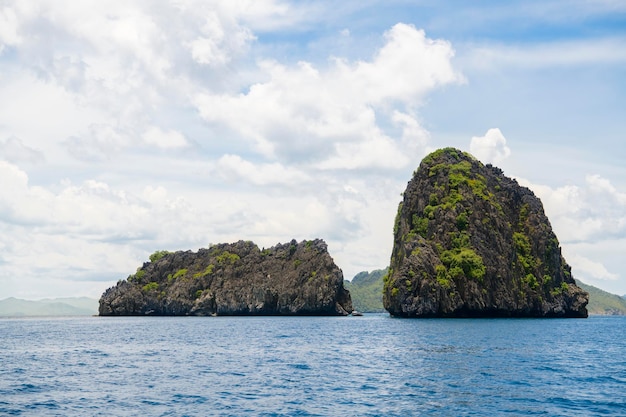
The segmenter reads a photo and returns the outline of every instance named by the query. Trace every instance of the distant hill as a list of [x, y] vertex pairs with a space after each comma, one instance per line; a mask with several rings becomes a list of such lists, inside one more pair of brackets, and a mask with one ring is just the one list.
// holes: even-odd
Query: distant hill
[[612, 315], [626, 315], [626, 299], [617, 295], [605, 291], [593, 286], [581, 282], [577, 280], [577, 283], [581, 288], [589, 293], [589, 303], [587, 307], [589, 314]]
[[383, 283], [383, 276], [387, 273], [388, 269], [375, 270], [370, 272], [360, 272], [350, 281], [344, 281], [344, 287], [350, 291], [354, 309], [358, 311], [363, 312], [385, 312], [382, 301]]
[[0, 300], [0, 317], [41, 316], [88, 316], [97, 314], [98, 310], [98, 300], [86, 297], [77, 297], [75, 298], [66, 298], [46, 299], [35, 301], [12, 298]]

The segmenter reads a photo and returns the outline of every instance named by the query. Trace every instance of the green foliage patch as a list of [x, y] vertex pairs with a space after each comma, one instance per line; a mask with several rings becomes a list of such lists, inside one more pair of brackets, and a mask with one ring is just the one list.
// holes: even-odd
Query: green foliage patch
[[156, 282], [150, 282], [142, 287], [142, 291], [147, 292], [155, 291], [158, 290], [159, 286], [160, 285]]
[[169, 254], [170, 252], [166, 250], [159, 250], [161, 251], [156, 251], [148, 257], [152, 263], [156, 262], [160, 259]]
[[462, 213], [458, 215], [456, 219], [456, 223], [458, 230], [462, 231], [466, 230], [468, 226], [469, 220], [468, 216], [466, 212], [462, 212]]
[[173, 276], [173, 279], [176, 279], [182, 277], [186, 275], [188, 271], [188, 269], [184, 268], [183, 269], [179, 269]]
[[541, 264], [541, 261], [536, 257], [532, 255], [532, 251], [531, 244], [527, 236], [523, 233], [519, 232], [515, 232], [513, 235], [513, 241], [517, 256], [517, 259], [526, 274], [533, 274], [535, 269]]
[[565, 292], [568, 292], [569, 290], [569, 286], [566, 282], [562, 282], [560, 286], [553, 289], [550, 292], [552, 296], [557, 296]]
[[538, 288], [539, 287], [539, 283], [536, 277], [531, 273], [528, 273], [523, 279], [523, 280], [530, 288], [534, 290]]
[[228, 252], [230, 251], [225, 251], [220, 254], [221, 255], [216, 256], [216, 262], [221, 265], [225, 265], [228, 264], [232, 265], [240, 259], [239, 255]]
[[414, 215], [412, 221], [414, 230], [420, 235], [425, 238], [428, 236], [428, 226], [429, 222], [428, 218], [422, 217], [417, 216], [419, 215]]
[[194, 273], [194, 278], [196, 278], [196, 279], [211, 275], [213, 273], [215, 266], [214, 264], [209, 264], [205, 269], [205, 270], [198, 272], [195, 275]]
[[446, 289], [450, 289], [451, 288], [451, 284], [450, 277], [445, 266], [441, 264], [440, 264], [435, 267], [436, 273], [436, 281], [437, 281], [439, 285]]
[[141, 281], [145, 276], [145, 271], [138, 268], [136, 273], [133, 275], [131, 275], [127, 278], [128, 282], [141, 282]]
[[441, 255], [441, 259], [444, 265], [447, 267], [451, 277], [456, 278], [463, 276], [480, 281], [482, 281], [486, 271], [482, 258], [472, 248], [459, 248], [461, 249], [456, 249], [444, 251]]

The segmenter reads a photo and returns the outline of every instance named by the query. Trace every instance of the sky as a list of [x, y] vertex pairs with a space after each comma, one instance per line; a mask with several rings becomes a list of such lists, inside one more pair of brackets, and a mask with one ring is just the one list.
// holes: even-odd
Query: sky
[[471, 1], [386, 1], [192, 0], [155, 1], [43, 0], [29, 2], [0, 0], [0, 298], [99, 297], [105, 289], [133, 273], [156, 250], [195, 250], [215, 243], [251, 240], [261, 248], [289, 241], [322, 238], [347, 280], [359, 272], [387, 267], [391, 253], [393, 221], [401, 195], [423, 156], [436, 149], [453, 145], [499, 167], [535, 192], [542, 202], [575, 278], [617, 294], [626, 294], [626, 13], [626, 2], [615, 0]]

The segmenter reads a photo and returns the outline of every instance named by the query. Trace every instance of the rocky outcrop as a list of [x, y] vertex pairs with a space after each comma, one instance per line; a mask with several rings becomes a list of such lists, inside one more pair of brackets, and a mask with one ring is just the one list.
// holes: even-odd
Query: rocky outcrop
[[261, 250], [254, 243], [241, 241], [233, 244], [220, 244], [194, 252], [157, 252], [134, 274], [105, 291], [100, 300], [99, 312], [100, 316], [142, 315], [346, 315], [352, 312], [350, 293], [343, 287], [343, 274], [328, 253], [326, 243], [320, 239], [297, 243], [294, 239], [289, 243]]
[[385, 308], [394, 316], [407, 317], [587, 317], [588, 294], [577, 286], [571, 274], [571, 269], [562, 257], [559, 243], [544, 212], [541, 201], [529, 190], [503, 174], [501, 170], [489, 165], [485, 166], [469, 154], [447, 147], [424, 158], [408, 185], [398, 209], [394, 229], [394, 243], [389, 272], [385, 279], [383, 299]]

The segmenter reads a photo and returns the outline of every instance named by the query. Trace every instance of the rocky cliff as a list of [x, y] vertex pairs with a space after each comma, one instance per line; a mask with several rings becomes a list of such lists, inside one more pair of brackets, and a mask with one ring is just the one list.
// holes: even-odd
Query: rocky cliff
[[220, 244], [194, 252], [157, 252], [131, 276], [105, 291], [100, 300], [99, 311], [100, 316], [123, 315], [346, 315], [352, 311], [351, 295], [343, 286], [343, 275], [328, 253], [326, 243], [320, 239], [297, 243], [294, 239], [289, 243], [262, 250], [253, 243], [241, 241], [233, 244]]
[[577, 286], [571, 274], [571, 269], [562, 257], [559, 243], [544, 212], [541, 201], [529, 190], [506, 176], [496, 167], [483, 165], [469, 154], [447, 147], [424, 158], [408, 185], [398, 211], [394, 227], [394, 242], [389, 273], [385, 278], [383, 300], [385, 308], [394, 316], [407, 317], [587, 317], [588, 294]]

